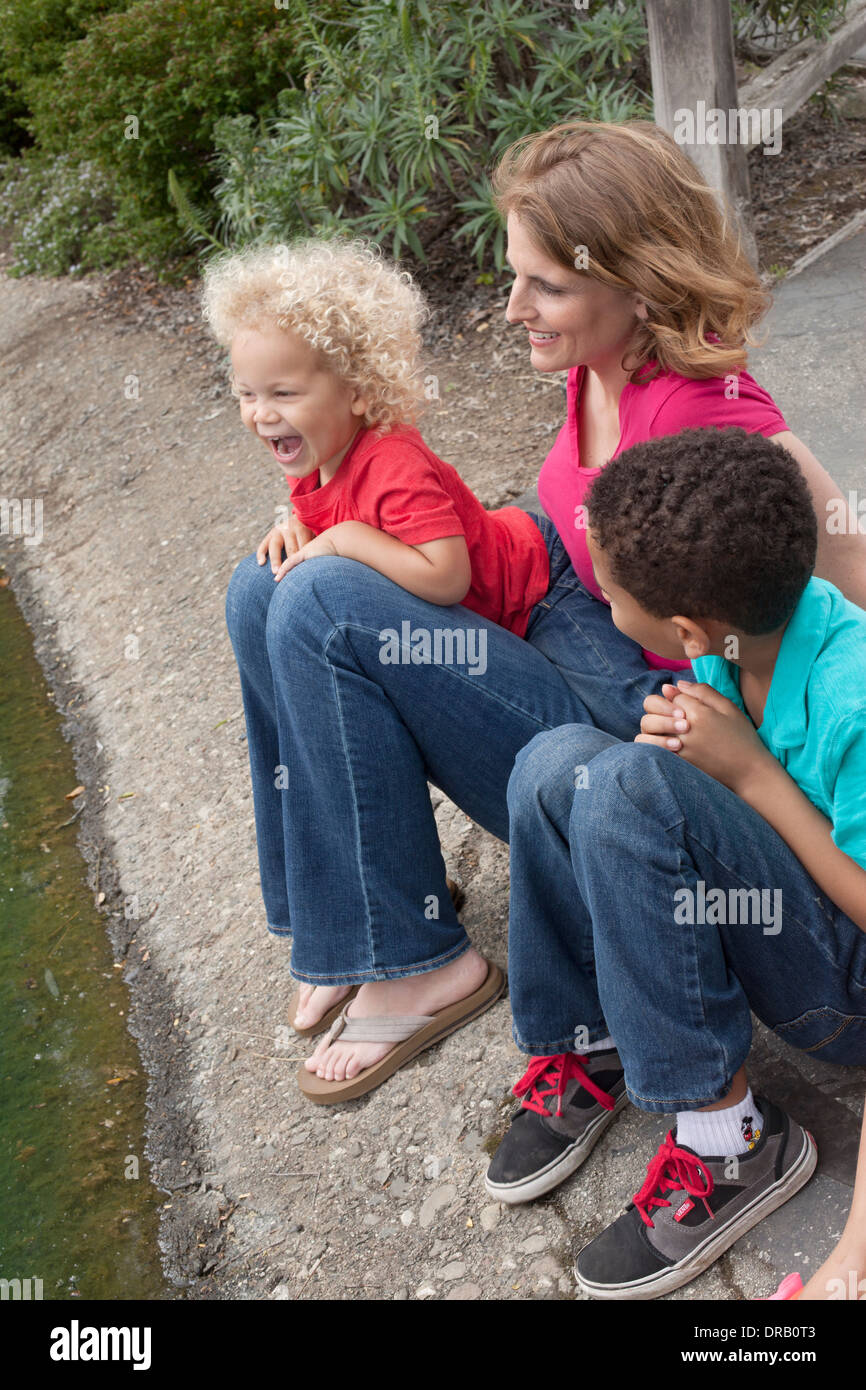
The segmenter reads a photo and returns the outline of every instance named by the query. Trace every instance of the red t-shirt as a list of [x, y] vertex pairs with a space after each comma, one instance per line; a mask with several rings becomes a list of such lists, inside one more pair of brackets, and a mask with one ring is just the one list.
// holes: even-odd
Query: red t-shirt
[[529, 515], [514, 505], [487, 512], [453, 467], [436, 456], [414, 427], [402, 425], [385, 435], [361, 427], [332, 480], [319, 487], [317, 473], [289, 481], [295, 516], [317, 534], [345, 520], [359, 520], [412, 545], [457, 535], [465, 536], [471, 565], [471, 586], [462, 605], [524, 637], [532, 607], [546, 594], [549, 582], [549, 558], [544, 539]]
[[[725, 376], [701, 379], [688, 378], [666, 370], [644, 385], [627, 382], [619, 401], [620, 440], [611, 458], [637, 443], [691, 428], [735, 426], [770, 437], [789, 428], [771, 396], [747, 372], [739, 372], [734, 383]], [[572, 367], [567, 377], [567, 419], [542, 467], [538, 482], [539, 500], [557, 529], [581, 581], [593, 595], [605, 603], [595, 580], [586, 540], [586, 499], [600, 468], [581, 468], [579, 458], [579, 399], [585, 367]], [[643, 651], [647, 664], [656, 669], [683, 669], [689, 662], [676, 661]]]

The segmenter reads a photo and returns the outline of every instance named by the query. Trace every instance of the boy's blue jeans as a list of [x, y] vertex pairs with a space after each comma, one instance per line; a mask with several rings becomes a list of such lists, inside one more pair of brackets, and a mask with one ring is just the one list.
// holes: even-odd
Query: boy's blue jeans
[[557, 1054], [612, 1034], [623, 1062], [629, 1098], [642, 1109], [661, 1112], [699, 1108], [723, 1097], [751, 1048], [750, 1010], [791, 1044], [829, 1062], [866, 1065], [866, 935], [821, 891], [774, 829], [729, 789], [663, 747], [619, 741], [595, 728], [577, 724], [540, 734], [518, 754], [509, 785], [511, 879], [509, 970], [515, 1042], [532, 1055]]
[[[550, 554], [550, 588], [533, 610], [525, 640], [460, 606], [431, 606], [362, 564], [333, 556], [304, 561], [275, 585], [269, 563], [259, 567], [253, 554], [239, 564], [229, 584], [225, 614], [240, 674], [246, 720], [262, 891], [270, 931], [293, 937], [291, 973], [306, 982], [335, 985], [385, 979], [429, 971], [461, 955], [470, 944], [451, 903], [427, 779], [494, 835], [508, 840], [507, 784], [517, 754], [536, 734], [577, 722], [601, 726], [624, 740], [638, 732], [645, 695], [658, 691], [672, 673], [648, 669], [637, 645], [614, 628], [609, 609], [581, 585], [552, 522], [536, 517]], [[412, 661], [413, 631], [467, 630], [466, 660]], [[382, 636], [398, 633], [405, 661], [382, 660], [394, 649]]]

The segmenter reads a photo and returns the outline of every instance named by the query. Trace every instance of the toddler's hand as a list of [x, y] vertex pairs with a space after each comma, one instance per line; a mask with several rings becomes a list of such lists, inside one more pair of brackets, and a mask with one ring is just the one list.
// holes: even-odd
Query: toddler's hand
[[257, 548], [256, 555], [258, 564], [263, 565], [269, 558], [274, 577], [282, 577], [277, 575], [284, 550], [287, 557], [294, 554], [316, 537], [315, 533], [291, 516], [287, 522], [273, 527]]
[[635, 741], [653, 743], [677, 751], [682, 747], [682, 739], [676, 735], [688, 732], [690, 726], [682, 704], [677, 702], [677, 688], [670, 684], [662, 685], [663, 695], [651, 695], [645, 698], [644, 705], [645, 713], [641, 720], [641, 734], [635, 737]]
[[327, 530], [310, 541], [285, 559], [276, 571], [274, 576], [275, 582], [279, 581], [282, 577], [298, 564], [307, 559], [319, 556], [339, 555], [335, 541], [332, 537], [336, 527]]

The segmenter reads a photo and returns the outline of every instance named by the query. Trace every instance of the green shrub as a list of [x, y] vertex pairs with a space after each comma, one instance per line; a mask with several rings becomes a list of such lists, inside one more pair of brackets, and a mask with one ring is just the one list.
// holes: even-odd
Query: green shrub
[[83, 38], [89, 25], [108, 13], [126, 8], [131, 0], [0, 0], [0, 149], [16, 153], [34, 141], [29, 129], [31, 113], [42, 105], [60, 69], [67, 46]]
[[303, 86], [282, 91], [268, 120], [244, 115], [221, 120], [215, 127], [219, 238], [232, 243], [291, 236], [313, 228], [340, 227], [372, 236], [397, 257], [406, 247], [423, 259], [425, 239], [450, 217], [453, 235], [470, 239], [479, 269], [489, 257], [501, 269], [504, 251], [500, 222], [482, 175], [505, 147], [521, 135], [572, 117], [620, 121], [650, 111], [649, 98], [636, 85], [646, 41], [642, 10], [638, 0], [584, 14], [562, 4], [532, 9], [521, 0], [414, 0], [357, 0], [348, 22], [330, 23], [301, 0], [298, 49], [306, 74]]
[[[116, 246], [139, 243], [143, 259], [167, 260], [184, 250], [184, 239], [168, 193], [168, 172], [172, 168], [187, 197], [208, 204], [213, 175], [208, 166], [215, 122], [229, 114], [256, 112], [299, 74], [293, 34], [297, 5], [278, 10], [272, 0], [133, 0], [125, 10], [92, 21], [85, 36], [63, 47], [62, 60], [53, 75], [42, 78], [39, 93], [29, 85], [30, 129], [43, 153], [70, 153], [99, 167], [111, 183], [115, 198]], [[331, 0], [323, 8], [337, 11], [346, 0]]]
[[107, 266], [119, 258], [112, 225], [113, 201], [108, 183], [96, 165], [73, 159], [68, 155], [45, 156], [29, 150], [22, 159], [6, 160], [0, 168], [0, 183], [5, 215], [14, 233], [14, 262], [10, 270], [13, 275], [32, 273], [54, 275]]

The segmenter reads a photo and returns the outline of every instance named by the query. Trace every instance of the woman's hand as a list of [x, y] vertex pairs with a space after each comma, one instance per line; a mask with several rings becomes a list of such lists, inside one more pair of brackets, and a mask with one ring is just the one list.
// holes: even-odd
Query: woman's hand
[[664, 685], [665, 697], [649, 696], [644, 703], [647, 712], [641, 720], [641, 733], [634, 741], [652, 743], [672, 749], [681, 757], [740, 795], [761, 762], [776, 766], [776, 761], [762, 742], [748, 717], [733, 703], [709, 685], [682, 681], [675, 687]]
[[284, 550], [287, 557], [294, 554], [315, 538], [315, 533], [291, 516], [288, 521], [272, 528], [259, 545], [256, 552], [257, 561], [261, 566], [270, 558], [271, 568], [275, 575], [275, 579], [283, 576], [278, 571]]

